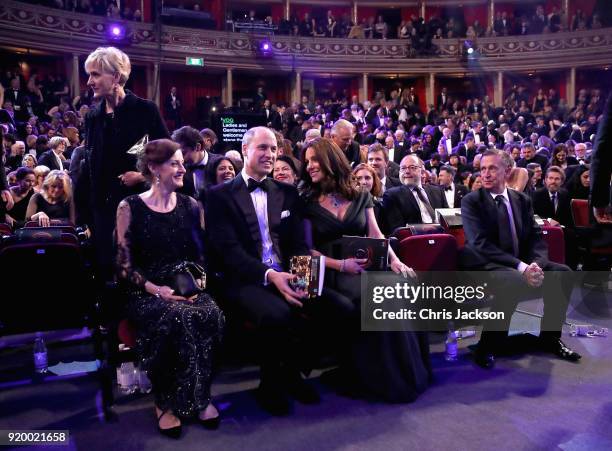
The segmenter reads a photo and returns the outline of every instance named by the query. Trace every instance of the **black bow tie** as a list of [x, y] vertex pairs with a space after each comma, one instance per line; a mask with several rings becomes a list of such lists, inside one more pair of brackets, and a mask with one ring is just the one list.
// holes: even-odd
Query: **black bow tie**
[[206, 165], [202, 163], [198, 163], [200, 164], [188, 165], [187, 168], [191, 170], [202, 169], [206, 169]]
[[446, 188], [445, 186], [445, 191], [451, 191], [452, 189], [452, 187], [451, 186], [447, 186]]
[[269, 181], [267, 177], [259, 182], [251, 178], [248, 179], [247, 188], [250, 193], [258, 188], [262, 189], [262, 190], [267, 192], [269, 184], [268, 186]]

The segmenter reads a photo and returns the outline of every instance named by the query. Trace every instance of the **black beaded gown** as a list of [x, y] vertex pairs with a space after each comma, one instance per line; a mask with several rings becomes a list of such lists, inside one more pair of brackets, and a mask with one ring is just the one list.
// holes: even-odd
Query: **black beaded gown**
[[[431, 375], [428, 338], [426, 333], [393, 331], [385, 332], [355, 332], [350, 344], [349, 359], [345, 364], [349, 366], [348, 370], [357, 380], [357, 385], [366, 390], [369, 394], [389, 402], [412, 402], [427, 388]], [[306, 202], [305, 217], [312, 222], [313, 247], [325, 255], [340, 258], [334, 252], [334, 242], [343, 236], [367, 236], [367, 224], [366, 209], [374, 206], [370, 193], [361, 193], [351, 204], [341, 221], [315, 200]], [[326, 269], [324, 290], [340, 293], [351, 300], [358, 316], [360, 309], [360, 276]]]
[[195, 415], [209, 404], [214, 355], [220, 343], [224, 324], [224, 315], [211, 297], [207, 293], [200, 294], [194, 303], [166, 301], [144, 291], [144, 283], [149, 280], [157, 285], [156, 275], [164, 266], [184, 261], [203, 262], [199, 209], [195, 200], [187, 196], [177, 193], [177, 201], [175, 209], [167, 213], [161, 213], [151, 210], [138, 195], [128, 196], [119, 207], [117, 222], [125, 221], [127, 227], [125, 235], [117, 237], [119, 275], [122, 280], [127, 282], [129, 294], [128, 316], [135, 324], [138, 332], [136, 349], [141, 365], [146, 371], [152, 383], [156, 404], [161, 410], [172, 409], [175, 414], [183, 416]]

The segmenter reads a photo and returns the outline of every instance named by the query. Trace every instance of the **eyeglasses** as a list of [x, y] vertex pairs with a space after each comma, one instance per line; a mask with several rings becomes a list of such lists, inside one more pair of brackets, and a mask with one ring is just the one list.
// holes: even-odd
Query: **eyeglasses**
[[415, 171], [422, 168], [421, 167], [421, 166], [412, 165], [410, 166], [400, 166], [399, 171], [402, 172]]

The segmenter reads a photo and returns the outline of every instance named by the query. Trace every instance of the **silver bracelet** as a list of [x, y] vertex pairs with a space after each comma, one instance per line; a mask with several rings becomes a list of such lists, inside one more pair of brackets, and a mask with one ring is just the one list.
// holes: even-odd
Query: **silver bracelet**
[[344, 272], [345, 270], [345, 259], [342, 259], [341, 262], [340, 268], [340, 272]]
[[157, 298], [161, 298], [161, 287], [159, 286], [158, 285], [155, 295]]

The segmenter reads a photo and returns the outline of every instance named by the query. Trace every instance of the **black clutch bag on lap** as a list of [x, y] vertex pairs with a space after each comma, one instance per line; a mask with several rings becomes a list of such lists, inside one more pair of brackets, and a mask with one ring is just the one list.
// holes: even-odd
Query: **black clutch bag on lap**
[[158, 275], [160, 281], [173, 289], [175, 295], [186, 297], [188, 298], [201, 293], [206, 289], [206, 274], [203, 267], [196, 263], [188, 261], [184, 261], [176, 264], [165, 266]]

